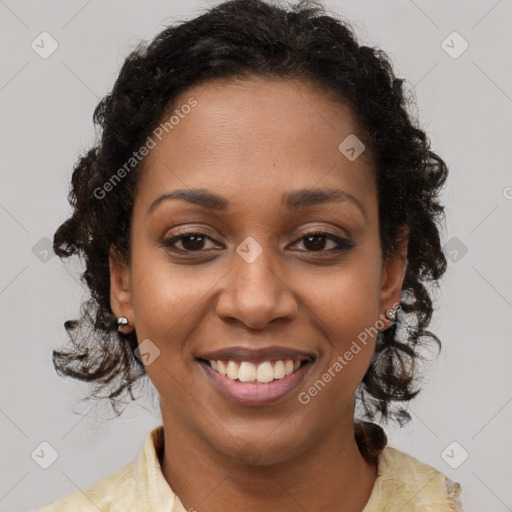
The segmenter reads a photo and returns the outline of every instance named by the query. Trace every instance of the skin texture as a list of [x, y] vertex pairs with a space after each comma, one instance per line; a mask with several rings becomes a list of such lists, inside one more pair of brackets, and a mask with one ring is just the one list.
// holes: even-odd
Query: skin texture
[[[159, 393], [165, 434], [165, 448], [161, 462], [163, 474], [184, 505], [201, 511], [262, 510], [361, 511], [369, 498], [378, 471], [365, 461], [358, 450], [353, 433], [354, 395], [370, 363], [375, 346], [374, 338], [305, 406], [298, 401], [297, 393], [308, 389], [344, 354], [365, 328], [375, 325], [386, 309], [399, 302], [406, 265], [406, 241], [399, 254], [383, 262], [379, 238], [377, 190], [368, 153], [350, 162], [337, 148], [348, 135], [359, 132], [349, 109], [317, 86], [298, 80], [252, 78], [238, 81], [216, 80], [187, 90], [175, 104], [182, 105], [192, 96], [199, 104], [172, 129], [147, 156], [135, 202], [131, 231], [131, 260], [128, 265], [111, 254], [111, 305], [116, 316], [126, 316], [136, 329], [138, 340], [151, 339], [161, 353], [145, 370]], [[195, 358], [199, 353], [231, 346], [265, 347], [274, 345], [315, 352], [318, 357], [298, 390], [277, 403], [260, 406], [246, 406], [233, 403], [211, 385]], [[349, 201], [331, 202], [290, 211], [281, 204], [281, 195], [301, 188], [338, 187], [358, 198], [366, 213]], [[149, 205], [164, 192], [198, 187], [223, 196], [231, 203], [228, 211], [211, 211], [181, 200], [164, 201], [149, 215]], [[351, 241], [355, 247], [335, 253], [335, 242], [324, 237], [316, 247], [303, 236], [317, 229]], [[208, 238], [198, 246], [181, 239], [174, 244], [175, 252], [159, 243], [176, 234], [177, 228], [192, 233], [204, 233]], [[254, 262], [248, 264], [235, 250], [250, 235], [264, 250]], [[250, 442], [258, 456], [257, 462], [244, 460], [244, 445]], [[187, 255], [177, 251], [199, 247]]]

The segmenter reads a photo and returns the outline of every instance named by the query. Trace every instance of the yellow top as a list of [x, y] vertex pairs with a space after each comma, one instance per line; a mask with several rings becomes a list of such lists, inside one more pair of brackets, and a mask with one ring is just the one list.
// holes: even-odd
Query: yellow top
[[[164, 430], [161, 424], [147, 435], [144, 446], [136, 460], [108, 477], [84, 489], [65, 496], [50, 505], [37, 510], [37, 512], [123, 512], [187, 512], [178, 497], [172, 490], [162, 474], [159, 458], [164, 442]], [[378, 475], [368, 502], [362, 512], [462, 512], [459, 495], [461, 491], [460, 485], [451, 481], [441, 472], [400, 451], [387, 446], [378, 457]]]

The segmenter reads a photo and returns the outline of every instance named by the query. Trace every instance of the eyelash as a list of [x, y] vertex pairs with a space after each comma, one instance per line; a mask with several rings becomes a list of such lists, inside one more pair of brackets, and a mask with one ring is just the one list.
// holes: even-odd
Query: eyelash
[[[348, 240], [334, 235], [328, 232], [320, 231], [310, 231], [312, 232], [303, 233], [297, 240], [297, 241], [316, 235], [321, 235], [330, 240], [336, 243], [336, 247], [332, 249], [322, 249], [317, 251], [307, 250], [300, 252], [315, 253], [338, 253], [354, 248], [355, 244]], [[179, 232], [175, 235], [162, 240], [161, 245], [174, 252], [187, 253], [200, 253], [205, 251], [204, 248], [196, 251], [180, 249], [176, 249], [173, 245], [187, 236], [198, 235], [213, 241], [209, 236], [204, 233], [191, 231], [192, 232]]]

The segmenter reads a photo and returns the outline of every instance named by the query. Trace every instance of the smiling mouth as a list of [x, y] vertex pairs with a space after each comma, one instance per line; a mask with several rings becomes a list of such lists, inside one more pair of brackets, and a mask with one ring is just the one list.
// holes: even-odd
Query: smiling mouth
[[267, 360], [257, 364], [247, 361], [219, 360], [210, 360], [200, 359], [198, 360], [208, 365], [213, 371], [234, 381], [246, 383], [270, 383], [276, 380], [282, 379], [294, 373], [305, 365], [313, 361], [313, 357], [302, 359], [286, 359], [274, 361]]

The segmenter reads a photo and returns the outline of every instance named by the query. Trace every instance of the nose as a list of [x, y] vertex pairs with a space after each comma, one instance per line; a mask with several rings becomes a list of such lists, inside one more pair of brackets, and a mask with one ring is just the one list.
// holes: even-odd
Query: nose
[[298, 313], [298, 304], [293, 291], [285, 276], [280, 272], [277, 265], [272, 265], [270, 249], [265, 249], [256, 260], [249, 263], [236, 254], [233, 259], [233, 268], [226, 274], [224, 282], [224, 288], [217, 303], [216, 311], [218, 316], [225, 320], [242, 322], [249, 329], [261, 329], [274, 320], [292, 321]]

